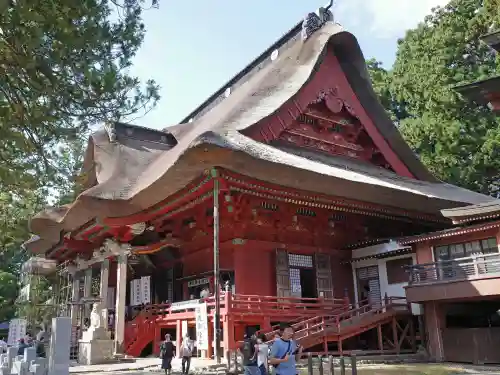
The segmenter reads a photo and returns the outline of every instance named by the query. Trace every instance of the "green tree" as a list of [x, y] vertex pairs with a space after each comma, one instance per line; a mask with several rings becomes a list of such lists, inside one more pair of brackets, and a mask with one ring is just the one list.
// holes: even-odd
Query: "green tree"
[[142, 86], [138, 79], [127, 74], [134, 56], [143, 41], [145, 29], [141, 19], [143, 6], [148, 5], [144, 0], [124, 0], [121, 4], [114, 0], [50, 0], [44, 1], [19, 0], [1, 2], [4, 8], [0, 10], [0, 112], [0, 187], [9, 190], [21, 190], [55, 182], [51, 175], [57, 172], [58, 149], [66, 143], [70, 143], [92, 126], [108, 121], [121, 120], [148, 110], [155, 105], [159, 98], [157, 85], [151, 79]]
[[[12, 318], [13, 312], [10, 296], [12, 276], [18, 278], [21, 265], [28, 257], [20, 245], [29, 238], [28, 219], [48, 204], [70, 203], [79, 191], [76, 175], [79, 171], [88, 132], [94, 127], [109, 121], [122, 121], [142, 115], [155, 106], [159, 98], [158, 87], [152, 79], [142, 83], [128, 73], [132, 60], [144, 38], [145, 30], [141, 17], [146, 8], [157, 5], [157, 0], [49, 0], [45, 1], [18, 0], [14, 1], [0, 1], [0, 249], [0, 296], [5, 291], [5, 300], [0, 300], [0, 320]], [[39, 312], [29, 311], [29, 316], [44, 316], [46, 308], [38, 308], [49, 296], [40, 294], [36, 303], [22, 309], [39, 309]], [[50, 289], [43, 287], [44, 294]]]
[[15, 301], [17, 297], [18, 287], [17, 276], [11, 272], [0, 271], [0, 323], [11, 319], [14, 315], [16, 307], [15, 306]]
[[396, 60], [391, 71], [387, 72], [375, 64], [370, 67], [375, 88], [386, 108], [397, 121], [400, 130], [406, 140], [419, 156], [424, 164], [439, 178], [447, 182], [488, 194], [498, 194], [500, 173], [500, 129], [498, 119], [487, 109], [468, 102], [453, 90], [455, 86], [493, 76], [498, 73], [495, 54], [478, 39], [498, 23], [500, 11], [498, 0], [451, 0], [447, 6], [437, 8], [416, 28], [407, 32], [405, 37], [399, 41]]

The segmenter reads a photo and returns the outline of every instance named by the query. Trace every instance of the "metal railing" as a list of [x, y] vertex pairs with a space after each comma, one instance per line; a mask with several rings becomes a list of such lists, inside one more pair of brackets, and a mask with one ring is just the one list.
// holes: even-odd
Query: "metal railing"
[[418, 285], [441, 282], [460, 280], [474, 279], [496, 275], [497, 273], [500, 278], [500, 253], [493, 253], [489, 254], [479, 254], [457, 259], [440, 261], [432, 263], [421, 264], [417, 264], [407, 267], [410, 276], [409, 285]]

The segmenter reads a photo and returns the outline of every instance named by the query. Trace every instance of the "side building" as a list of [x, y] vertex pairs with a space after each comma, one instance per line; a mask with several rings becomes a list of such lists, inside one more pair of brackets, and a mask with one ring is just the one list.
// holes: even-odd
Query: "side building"
[[406, 297], [409, 302], [422, 304], [424, 313], [427, 338], [427, 345], [430, 357], [438, 361], [449, 361], [479, 363], [500, 363], [500, 356], [495, 348], [500, 344], [500, 265], [500, 204], [489, 204], [468, 206], [464, 208], [443, 210], [443, 215], [453, 220], [455, 227], [445, 230], [410, 237], [398, 240], [401, 246], [412, 246], [416, 257], [416, 264], [408, 267], [410, 274], [410, 281], [406, 289]]
[[[402, 337], [414, 331], [412, 308], [405, 299], [400, 266], [413, 256], [407, 246], [382, 245], [387, 239], [446, 229], [452, 225], [439, 210], [491, 202], [492, 198], [440, 182], [430, 174], [411, 151], [382, 107], [371, 85], [364, 57], [354, 36], [330, 21], [317, 19], [321, 27], [311, 28], [312, 13], [204, 102], [180, 124], [159, 131], [120, 123], [110, 124], [90, 137], [84, 164], [85, 190], [71, 205], [44, 210], [31, 220], [31, 229], [40, 238], [26, 245], [32, 252], [71, 266], [75, 293], [72, 306], [82, 306], [91, 292], [92, 278], [99, 277], [99, 297], [110, 319], [116, 352], [138, 356], [156, 350], [163, 334], [169, 331], [179, 341], [184, 330], [196, 337], [205, 357], [233, 350], [246, 330], [259, 330], [271, 336], [276, 322], [287, 321], [295, 324], [297, 338], [308, 350], [338, 352], [360, 348], [360, 336], [376, 327], [379, 339], [374, 341], [376, 351], [401, 351], [405, 345], [414, 350], [413, 334], [404, 344]], [[354, 258], [366, 257], [383, 258], [385, 270], [379, 266], [361, 270]], [[382, 338], [388, 324], [392, 328], [391, 347]], [[195, 334], [196, 317], [205, 321]], [[217, 351], [218, 335], [224, 348]], [[86, 285], [81, 296], [80, 279]], [[379, 249], [362, 249], [380, 244]], [[206, 316], [198, 312], [207, 308]]]
[[[500, 363], [500, 355], [495, 348], [499, 346], [500, 330], [500, 255], [499, 251], [500, 235], [500, 206], [495, 202], [442, 210], [443, 216], [453, 221], [454, 227], [444, 230], [401, 239], [397, 242], [402, 246], [411, 246], [417, 263], [406, 268], [410, 271], [410, 280], [406, 290], [406, 295], [409, 302], [420, 303], [424, 310], [428, 352], [434, 360], [479, 363]], [[495, 112], [500, 111], [500, 77], [495, 77], [456, 88], [459, 93], [478, 104], [486, 106]], [[494, 50], [500, 51], [500, 32], [492, 32], [481, 39]]]

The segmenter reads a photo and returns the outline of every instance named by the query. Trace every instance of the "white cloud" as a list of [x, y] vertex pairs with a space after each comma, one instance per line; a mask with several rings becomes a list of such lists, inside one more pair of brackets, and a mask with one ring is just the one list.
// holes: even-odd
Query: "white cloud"
[[405, 31], [416, 26], [419, 22], [423, 21], [424, 17], [430, 13], [433, 7], [446, 5], [450, 0], [359, 0], [341, 1], [339, 0], [336, 6], [336, 10], [339, 16], [337, 18], [342, 24], [344, 20], [352, 26], [358, 27], [362, 25], [370, 32], [376, 34], [377, 37], [389, 38], [403, 36]]

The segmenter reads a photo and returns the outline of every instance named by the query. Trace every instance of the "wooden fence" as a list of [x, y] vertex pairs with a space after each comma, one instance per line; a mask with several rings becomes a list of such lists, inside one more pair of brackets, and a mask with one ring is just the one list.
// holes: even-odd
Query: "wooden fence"
[[[358, 375], [357, 366], [357, 359], [356, 355], [336, 357], [332, 356], [325, 356], [321, 355], [315, 356], [311, 353], [306, 353], [304, 358], [297, 363], [297, 373], [303, 373], [302, 369], [306, 366], [308, 375], [346, 375], [346, 371], [350, 369], [350, 375]], [[238, 356], [235, 356], [227, 359], [228, 369], [228, 373], [233, 374], [239, 374], [243, 373], [243, 368], [238, 362]], [[272, 368], [268, 368], [268, 374], [273, 374]]]

